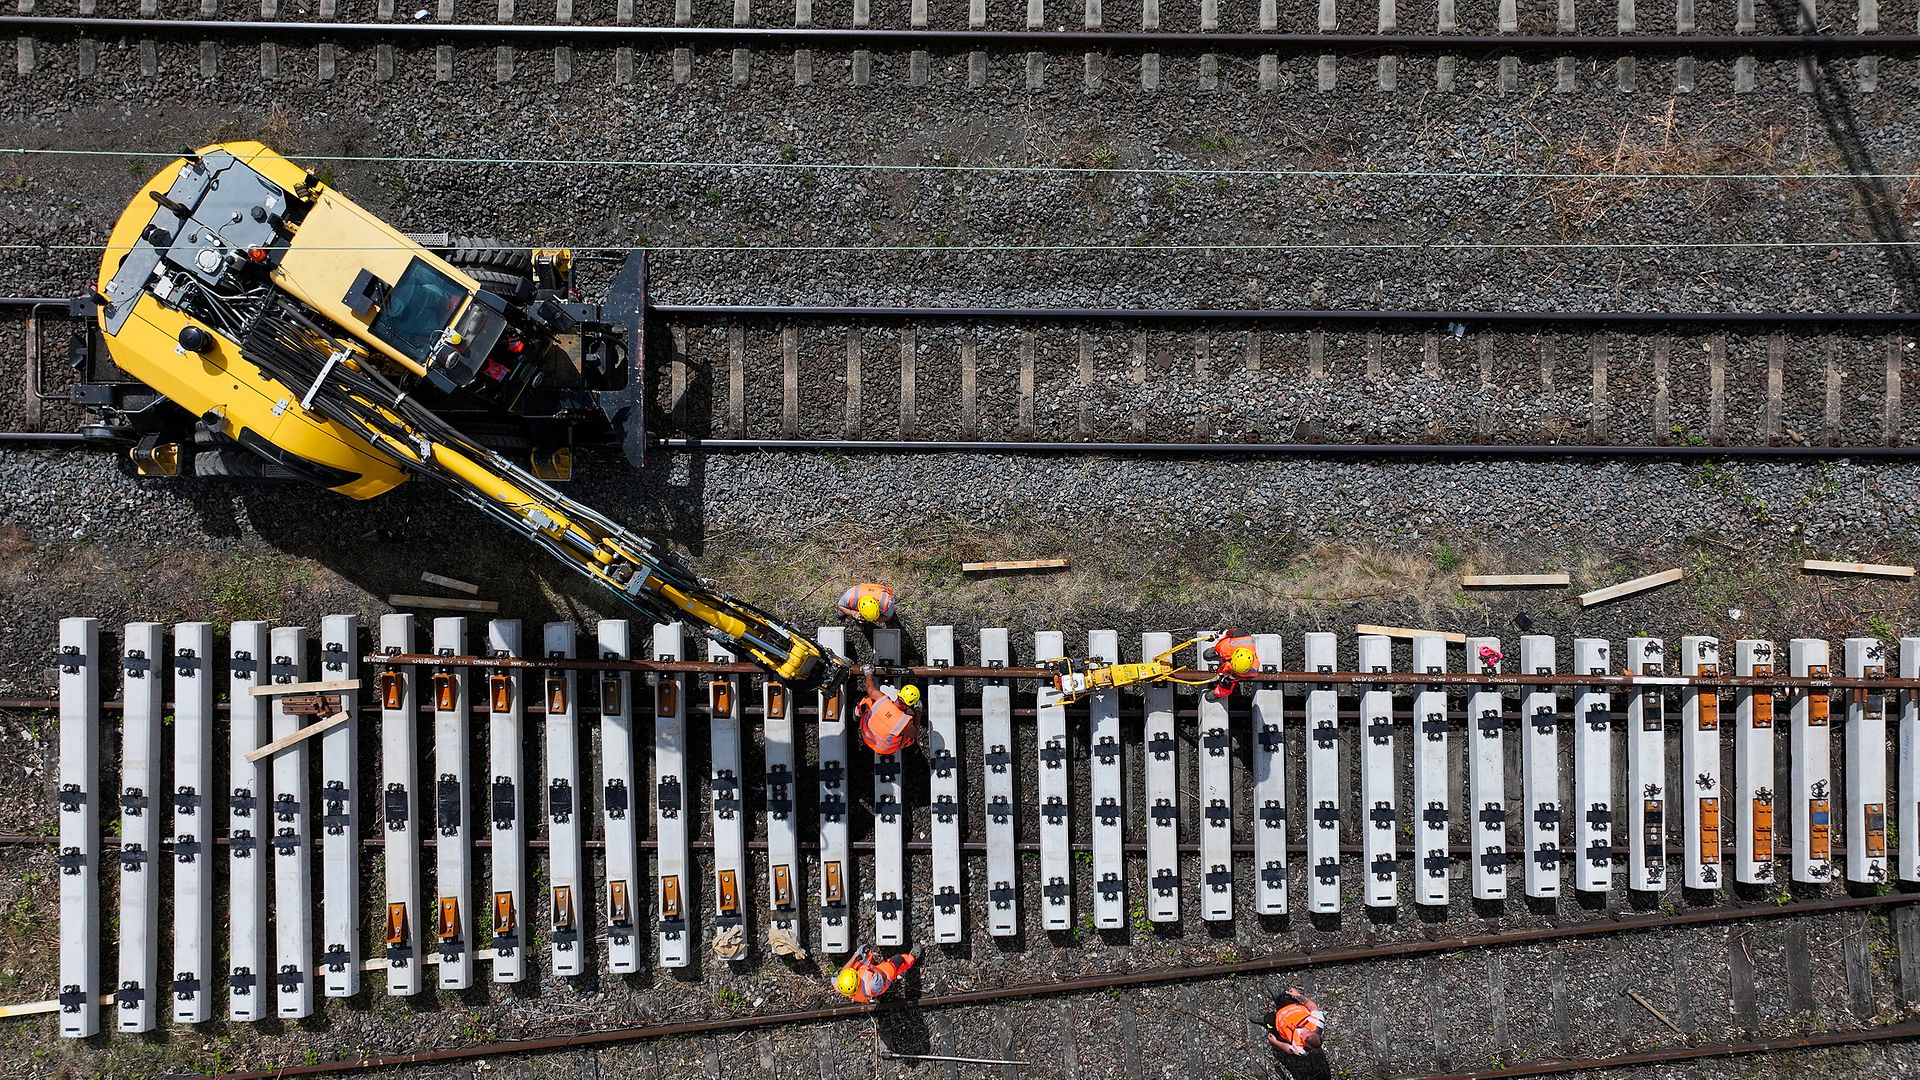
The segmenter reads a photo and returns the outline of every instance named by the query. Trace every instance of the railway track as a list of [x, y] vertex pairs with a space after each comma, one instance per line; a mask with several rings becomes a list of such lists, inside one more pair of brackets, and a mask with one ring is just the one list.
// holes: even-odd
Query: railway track
[[296, 41], [373, 42], [413, 47], [451, 43], [476, 44], [738, 47], [959, 50], [989, 48], [1017, 51], [1160, 51], [1232, 54], [1350, 52], [1401, 52], [1417, 54], [1547, 54], [1612, 55], [1637, 53], [1740, 56], [1763, 54], [1807, 56], [1901, 53], [1920, 46], [1920, 34], [1815, 32], [1769, 33], [1749, 27], [1734, 33], [1643, 33], [1625, 25], [1613, 34], [1577, 33], [1462, 32], [1449, 28], [1437, 33], [1367, 33], [1259, 31], [1082, 28], [1072, 30], [1032, 25], [1024, 29], [845, 26], [637, 25], [632, 23], [383, 21], [375, 22], [166, 18], [65, 17], [0, 14], [0, 30], [49, 38], [190, 40], [283, 38]]
[[[1781, 907], [1630, 917], [1611, 922], [1465, 935], [1411, 943], [1277, 955], [1218, 964], [1050, 979], [967, 991], [927, 993], [881, 1006], [880, 1012], [948, 1010], [1026, 1000], [1070, 997], [1122, 989], [1135, 990], [1310, 970], [1320, 975], [1338, 966], [1435, 957], [1467, 950], [1495, 950], [1568, 943], [1738, 922], [1751, 926], [1836, 912], [1904, 911], [1910, 923], [1912, 900], [1901, 896], [1795, 903]], [[590, 1050], [650, 1040], [863, 1019], [875, 1013], [864, 1006], [846, 1005], [591, 1030], [556, 1037], [498, 1040], [442, 1050], [359, 1057], [236, 1074], [236, 1080], [285, 1076], [349, 1073], [512, 1056]], [[1873, 1025], [1777, 1039], [1719, 1042], [1615, 1055], [1556, 1057], [1549, 1043], [1540, 1058], [1513, 1066], [1448, 1074], [1448, 1078], [1546, 1075], [1639, 1064], [1653, 1064], [1911, 1038], [1920, 1035], [1920, 1023]]]
[[[1904, 366], [1920, 314], [1905, 312], [1556, 312], [910, 308], [656, 304], [649, 309], [659, 330], [649, 359], [654, 433], [674, 451], [799, 450], [910, 452], [1201, 454], [1218, 453], [1389, 456], [1907, 457], [1920, 442], [1920, 416], [1905, 407]], [[84, 414], [64, 400], [66, 337], [75, 328], [58, 298], [0, 298], [20, 358], [6, 380], [23, 386], [0, 442], [74, 442]], [[1355, 394], [1390, 408], [1357, 409]]]
[[[649, 651], [625, 621], [604, 622], [582, 643], [571, 624], [548, 624], [535, 650], [512, 619], [489, 623], [484, 654], [465, 618], [437, 618], [425, 646], [410, 615], [394, 615], [364, 644], [354, 617], [328, 617], [318, 633], [241, 622], [221, 644], [207, 623], [133, 624], [106, 640], [94, 619], [67, 619], [51, 662], [59, 669], [63, 1033], [83, 1037], [98, 1028], [101, 876], [119, 863], [117, 1030], [152, 1030], [170, 999], [175, 1023], [305, 1017], [377, 976], [392, 996], [478, 985], [574, 979], [602, 969], [621, 977], [685, 979], [767, 960], [759, 934], [783, 929], [831, 959], [860, 939], [939, 946], [942, 971], [965, 983], [976, 949], [1101, 941], [1125, 946], [1135, 974], [1093, 971], [1063, 952], [1056, 982], [967, 994], [929, 985], [930, 1004], [980, 1004], [1033, 995], [1457, 951], [1449, 921], [1514, 920], [1469, 945], [1538, 945], [1638, 929], [1724, 927], [1773, 916], [1910, 911], [1895, 881], [1920, 882], [1920, 823], [1908, 820], [1920, 782], [1920, 639], [1902, 640], [1898, 668], [1876, 639], [1850, 639], [1832, 666], [1826, 641], [1794, 640], [1776, 669], [1772, 642], [1741, 641], [1724, 669], [1714, 639], [1682, 638], [1671, 672], [1659, 640], [1629, 639], [1622, 675], [1606, 641], [1577, 640], [1563, 675], [1553, 638], [1524, 639], [1514, 674], [1483, 658], [1455, 671], [1441, 638], [1417, 638], [1407, 658], [1379, 637], [1359, 640], [1356, 667], [1332, 634], [1256, 639], [1264, 662], [1249, 700], [1148, 689], [1137, 713], [1098, 697], [1070, 718], [1004, 630], [987, 630], [963, 658], [950, 628], [932, 627], [908, 666], [901, 634], [883, 629], [871, 643], [884, 680], [926, 685], [926, 751], [872, 760], [848, 736], [844, 695], [791, 695], [672, 626], [655, 627]], [[1185, 937], [1288, 933], [1290, 911], [1319, 935], [1311, 952], [1193, 967]], [[1883, 1013], [1864, 943], [1835, 945], [1862, 1021]], [[292, 741], [307, 722], [286, 694], [334, 693], [345, 722]], [[1790, 1000], [1813, 955], [1804, 930], [1783, 935]], [[746, 952], [732, 965], [699, 955], [735, 926]], [[1644, 909], [1619, 921], [1560, 922], [1619, 905]], [[381, 882], [359, 882], [363, 850], [378, 850]], [[1119, 660], [1114, 634], [1093, 633], [1089, 653]], [[169, 888], [176, 918], [165, 947], [156, 921]], [[1067, 652], [1062, 635], [1040, 632], [1032, 656]], [[1733, 976], [1734, 1010], [1768, 1025]], [[214, 923], [215, 874], [225, 876], [230, 909]], [[1909, 1002], [1920, 986], [1903, 961], [1897, 977]], [[113, 670], [122, 690], [117, 710], [102, 703]], [[1902, 731], [1890, 774], [1888, 715]], [[270, 882], [279, 921], [259, 922]], [[4, 846], [29, 853], [44, 838], [16, 837]], [[303, 686], [315, 676], [373, 688]], [[118, 804], [118, 844], [103, 827]]]
[[[1813, 59], [1859, 58], [1855, 76], [1863, 89], [1877, 87], [1879, 58], [1910, 54], [1920, 35], [1880, 31], [1879, 5], [1862, 0], [1853, 32], [1822, 32], [1790, 8], [1764, 13], [1779, 28], [1764, 30], [1752, 7], [1713, 30], [1704, 30], [1689, 3], [1680, 8], [1669, 32], [1643, 31], [1629, 0], [1621, 0], [1609, 34], [1590, 15], [1583, 25], [1569, 0], [1563, 0], [1556, 20], [1521, 19], [1516, 7], [1503, 6], [1494, 25], [1474, 33], [1459, 28], [1451, 0], [1441, 0], [1434, 33], [1401, 32], [1393, 0], [1381, 0], [1373, 33], [1343, 32], [1333, 0], [1323, 0], [1315, 20], [1263, 2], [1253, 20], [1241, 14], [1224, 26], [1216, 3], [1202, 4], [1197, 22], [1171, 12], [1163, 22], [1158, 0], [1146, 0], [1137, 29], [1108, 26], [1100, 3], [1087, 3], [1071, 30], [1039, 0], [1029, 0], [1023, 19], [989, 11], [985, 0], [935, 13], [924, 0], [915, 0], [906, 26], [873, 26], [865, 0], [856, 0], [849, 26], [814, 26], [811, 0], [795, 0], [791, 25], [758, 24], [745, 0], [734, 5], [731, 22], [701, 14], [680, 0], [669, 21], [638, 25], [632, 2], [576, 20], [573, 0], [556, 0], [553, 23], [517, 22], [514, 0], [500, 0], [496, 23], [453, 22], [453, 0], [438, 0], [434, 18], [404, 21], [392, 0], [379, 0], [375, 22], [335, 20], [333, 0], [321, 0], [321, 22], [278, 18], [279, 0], [262, 0], [259, 21], [159, 17], [151, 0], [136, 19], [100, 16], [92, 0], [82, 0], [82, 19], [26, 14], [0, 16], [0, 29], [16, 39], [16, 67], [23, 75], [54, 62], [89, 77], [102, 61], [119, 62], [101, 44], [135, 39], [141, 74], [159, 73], [161, 45], [198, 44], [198, 71], [213, 78], [235, 44], [258, 45], [259, 76], [270, 80], [308, 63], [297, 51], [312, 46], [318, 78], [406, 79], [428, 49], [432, 55], [419, 74], [450, 82], [462, 48], [490, 48], [494, 79], [509, 83], [529, 71], [557, 83], [592, 80], [628, 84], [657, 77], [684, 84], [709, 65], [695, 55], [728, 50], [727, 69], [736, 84], [753, 80], [755, 50], [777, 53], [778, 78], [809, 86], [816, 81], [816, 53], [852, 52], [847, 81], [861, 87], [874, 81], [874, 55], [908, 53], [911, 60], [898, 75], [917, 87], [940, 73], [983, 88], [991, 76], [990, 52], [1022, 56], [1027, 87], [1045, 86], [1049, 55], [1084, 54], [1081, 76], [1090, 88], [1103, 84], [1107, 56], [1139, 57], [1138, 72], [1122, 76], [1150, 91], [1161, 86], [1164, 55], [1170, 79], [1184, 79], [1174, 63], [1196, 57], [1199, 86], [1209, 90], [1236, 73], [1220, 61], [1256, 57], [1259, 88], [1273, 89], [1300, 76], [1288, 64], [1301, 57], [1316, 58], [1312, 76], [1323, 91], [1335, 88], [1343, 56], [1351, 79], [1357, 59], [1384, 91], [1399, 87], [1401, 61], [1432, 65], [1432, 85], [1441, 92], [1453, 89], [1460, 63], [1497, 59], [1500, 89], [1519, 90], [1525, 61], [1552, 65], [1555, 89], [1570, 92], [1582, 76], [1579, 59], [1613, 59], [1613, 80], [1622, 91], [1638, 86], [1637, 57], [1675, 58], [1674, 86], [1684, 92], [1696, 86], [1698, 60], [1729, 62], [1732, 89], [1751, 92], [1761, 81], [1760, 59], [1799, 66], [1803, 89], [1814, 79]], [[670, 69], [656, 73], [644, 54], [672, 54]], [[965, 65], [940, 63], [965, 53]]]

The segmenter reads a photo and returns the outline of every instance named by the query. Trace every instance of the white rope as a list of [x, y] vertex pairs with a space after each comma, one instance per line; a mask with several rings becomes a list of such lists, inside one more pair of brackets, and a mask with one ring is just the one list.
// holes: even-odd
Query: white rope
[[[1571, 172], [1483, 170], [1399, 170], [1029, 165], [680, 160], [296, 154], [294, 160], [333, 163], [422, 164], [431, 165], [594, 168], [770, 171], [975, 173], [1008, 175], [1125, 176], [1196, 178], [1351, 179], [1373, 181], [1396, 179], [1420, 180], [1677, 181], [1735, 180], [1748, 181], [1920, 181], [1920, 172], [1851, 173], [1847, 172]], [[37, 156], [173, 159], [182, 156], [176, 152], [55, 148], [0, 148], [0, 153]]]

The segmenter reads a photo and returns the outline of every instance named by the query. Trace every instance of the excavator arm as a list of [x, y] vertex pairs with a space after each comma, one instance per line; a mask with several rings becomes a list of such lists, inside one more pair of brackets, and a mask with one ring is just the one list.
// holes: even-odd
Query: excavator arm
[[704, 627], [708, 637], [765, 668], [774, 677], [797, 688], [837, 684], [849, 670], [844, 659], [826, 653], [806, 635], [752, 604], [711, 587], [661, 544], [631, 531], [569, 498], [525, 469], [469, 439], [387, 379], [356, 344], [341, 341], [288, 305], [270, 309], [253, 323], [241, 344], [242, 354], [286, 386], [305, 389], [304, 407], [348, 429], [409, 473], [432, 482], [516, 532], [656, 621], [690, 620]]

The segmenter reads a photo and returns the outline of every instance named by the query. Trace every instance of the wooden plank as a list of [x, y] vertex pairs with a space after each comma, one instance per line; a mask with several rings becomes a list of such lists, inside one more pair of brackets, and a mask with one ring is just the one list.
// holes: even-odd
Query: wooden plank
[[1914, 578], [1916, 567], [1904, 565], [1863, 563], [1809, 559], [1802, 562], [1801, 567], [1804, 571], [1812, 572], [1852, 574], [1906, 578]]
[[363, 682], [359, 679], [345, 679], [262, 685], [253, 687], [249, 691], [250, 695], [256, 697], [275, 697], [279, 696], [356, 691], [362, 688]]
[[[60, 1011], [60, 1003], [56, 998], [0, 1006], [0, 1018], [5, 1018], [35, 1015], [53, 1014]], [[114, 994], [100, 995], [99, 1004], [104, 1007], [113, 1006], [117, 1000]]]
[[456, 579], [428, 572], [422, 572], [421, 579], [425, 583], [435, 585], [469, 595], [478, 595], [480, 586]]
[[1452, 644], [1464, 644], [1467, 636], [1463, 633], [1438, 631], [1433, 630], [1385, 626], [1370, 624], [1357, 624], [1356, 633], [1360, 635], [1379, 635], [1409, 639], [1424, 636], [1437, 636]]
[[1069, 567], [1069, 560], [1065, 558], [1051, 559], [994, 561], [973, 562], [963, 563], [961, 569], [965, 572], [984, 572], [1014, 570], [1061, 569]]
[[332, 729], [347, 721], [350, 717], [350, 713], [344, 710], [318, 722], [304, 727], [271, 741], [246, 754], [246, 758], [250, 763], [259, 761], [314, 736]]
[[498, 613], [499, 607], [498, 602], [424, 596], [405, 594], [393, 594], [388, 596], [387, 601], [391, 606], [398, 608], [422, 608], [487, 613]]
[[37, 432], [41, 430], [42, 416], [42, 404], [37, 391], [40, 381], [39, 369], [41, 361], [39, 345], [39, 328], [37, 309], [30, 309], [25, 324], [25, 384], [22, 388], [21, 400], [24, 406], [25, 432]]
[[1621, 598], [1681, 580], [1686, 574], [1680, 567], [1667, 570], [1588, 592], [1580, 595], [1579, 602], [1584, 607]]
[[1906, 905], [1894, 909], [1890, 915], [1896, 941], [1901, 1005], [1909, 1008], [1920, 1004], [1920, 911]]
[[1542, 574], [1507, 574], [1467, 575], [1462, 578], [1462, 587], [1521, 587], [1566, 586], [1570, 584], [1570, 575], [1566, 573], [1546, 573]]
[[1745, 942], [1748, 926], [1735, 925], [1727, 927], [1728, 955], [1732, 1017], [1736, 1030], [1749, 1037], [1754, 1035], [1758, 1027], [1758, 998], [1754, 975], [1754, 963]]

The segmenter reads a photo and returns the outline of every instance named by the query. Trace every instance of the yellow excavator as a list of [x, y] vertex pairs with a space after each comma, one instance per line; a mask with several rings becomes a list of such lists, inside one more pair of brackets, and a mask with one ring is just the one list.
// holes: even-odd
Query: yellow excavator
[[[413, 478], [431, 481], [515, 531], [653, 620], [693, 620], [713, 639], [796, 688], [836, 683], [848, 667], [796, 628], [697, 577], [673, 552], [570, 499], [548, 482], [568, 476], [574, 445], [618, 444], [636, 465], [644, 453], [644, 255], [631, 252], [601, 303], [585, 303], [573, 285], [572, 253], [402, 233], [333, 189], [329, 182], [256, 142], [228, 142], [182, 153], [142, 186], [110, 234], [96, 287], [77, 306], [93, 309], [99, 344], [125, 379], [83, 380], [73, 396], [98, 414], [87, 434], [126, 444], [142, 473], [304, 480], [360, 500], [375, 497]], [[84, 371], [100, 367], [82, 355], [73, 361]]]

